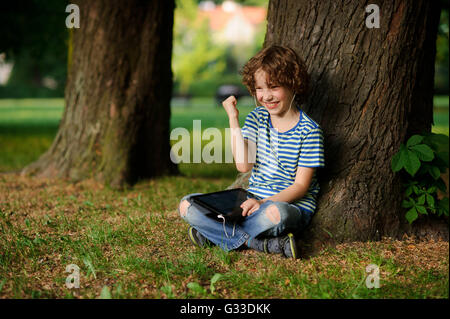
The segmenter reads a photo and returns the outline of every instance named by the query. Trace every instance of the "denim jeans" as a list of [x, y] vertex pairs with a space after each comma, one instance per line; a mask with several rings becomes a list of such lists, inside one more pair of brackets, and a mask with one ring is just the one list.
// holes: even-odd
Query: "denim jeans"
[[[204, 215], [209, 212], [207, 209], [192, 202], [190, 197], [202, 193], [195, 193], [183, 197], [180, 203], [187, 200], [190, 204], [186, 212], [185, 216], [180, 215], [183, 219], [213, 243], [219, 246], [226, 251], [237, 249], [241, 246], [250, 238], [275, 237], [281, 236], [291, 232], [295, 234], [304, 230], [310, 222], [311, 218], [310, 213], [302, 211], [300, 208], [286, 202], [276, 202], [269, 200], [265, 202], [254, 212], [240, 223], [236, 224], [218, 219], [214, 219]], [[280, 214], [280, 222], [276, 223], [270, 219], [266, 213], [266, 209], [271, 205], [276, 205]]]

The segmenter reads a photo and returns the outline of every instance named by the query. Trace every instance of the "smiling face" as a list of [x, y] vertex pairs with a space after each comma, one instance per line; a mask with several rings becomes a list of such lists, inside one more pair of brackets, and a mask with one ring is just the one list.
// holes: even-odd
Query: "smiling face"
[[[290, 110], [290, 105], [292, 101], [293, 97], [293, 92], [289, 89], [285, 87], [279, 85], [275, 83], [270, 83], [267, 73], [263, 69], [258, 69], [255, 73], [254, 77], [255, 81], [255, 88], [256, 98], [261, 105], [265, 107], [268, 111], [270, 115], [282, 117]], [[295, 110], [295, 108], [291, 108], [291, 110]]]

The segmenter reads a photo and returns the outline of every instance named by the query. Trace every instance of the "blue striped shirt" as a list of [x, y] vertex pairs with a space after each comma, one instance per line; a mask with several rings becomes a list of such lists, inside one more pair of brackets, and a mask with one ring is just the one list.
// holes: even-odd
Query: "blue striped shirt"
[[[257, 144], [256, 158], [249, 181], [248, 191], [261, 198], [265, 198], [277, 194], [294, 183], [298, 167], [324, 167], [324, 157], [323, 134], [319, 125], [301, 110], [298, 123], [292, 128], [285, 132], [278, 132], [272, 125], [269, 113], [263, 106], [256, 108], [247, 115], [242, 131], [243, 137]], [[292, 203], [303, 210], [313, 214], [315, 210], [317, 197], [320, 188], [315, 173], [308, 190], [302, 198]]]

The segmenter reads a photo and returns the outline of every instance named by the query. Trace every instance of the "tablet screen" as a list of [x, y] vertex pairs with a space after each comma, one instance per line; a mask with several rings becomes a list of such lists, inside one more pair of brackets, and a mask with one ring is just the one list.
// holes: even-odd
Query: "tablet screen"
[[226, 215], [237, 211], [242, 212], [240, 205], [247, 199], [250, 194], [245, 190], [241, 188], [236, 189], [228, 190], [218, 192], [199, 195], [193, 196], [192, 199], [199, 204], [212, 210], [216, 213]]

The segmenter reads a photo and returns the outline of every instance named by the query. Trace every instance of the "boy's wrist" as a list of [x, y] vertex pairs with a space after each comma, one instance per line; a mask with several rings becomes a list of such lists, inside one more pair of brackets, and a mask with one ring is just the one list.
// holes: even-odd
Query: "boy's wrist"
[[238, 116], [234, 116], [236, 117], [229, 117], [229, 123], [230, 127], [236, 126], [236, 125], [240, 127], [239, 123], [239, 119]]

